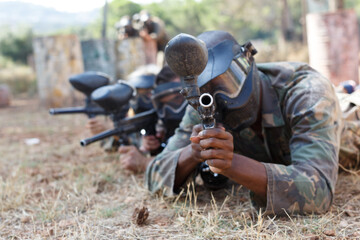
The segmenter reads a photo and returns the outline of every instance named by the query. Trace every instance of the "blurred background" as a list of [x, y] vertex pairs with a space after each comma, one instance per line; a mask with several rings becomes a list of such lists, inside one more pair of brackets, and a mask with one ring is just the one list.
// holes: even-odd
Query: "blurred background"
[[132, 16], [142, 10], [147, 10], [151, 16], [156, 16], [164, 22], [169, 39], [182, 32], [195, 35], [208, 30], [220, 29], [231, 32], [237, 39], [239, 43], [252, 42], [259, 52], [256, 57], [257, 62], [278, 61], [300, 61], [307, 62], [326, 76], [336, 85], [348, 80], [353, 80], [358, 84], [359, 74], [359, 34], [360, 0], [258, 0], [254, 1], [240, 0], [132, 0], [78, 0], [74, 1], [60, 0], [6, 1], [0, 0], [0, 105], [6, 106], [6, 93], [14, 98], [39, 97], [43, 105], [58, 107], [74, 103], [77, 94], [64, 89], [71, 87], [67, 82], [70, 75], [88, 71], [99, 71], [109, 74], [114, 80], [123, 79], [138, 66], [145, 63], [139, 61], [142, 57], [140, 48], [125, 39], [120, 39], [116, 25], [124, 15]]

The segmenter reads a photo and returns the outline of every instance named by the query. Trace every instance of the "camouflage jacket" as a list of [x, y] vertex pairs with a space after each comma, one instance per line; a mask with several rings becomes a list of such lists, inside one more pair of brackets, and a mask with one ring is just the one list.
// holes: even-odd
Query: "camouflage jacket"
[[[239, 132], [231, 132], [234, 138], [234, 152], [251, 158], [263, 163], [267, 173], [267, 198], [266, 203], [256, 202], [256, 196], [252, 193], [252, 199], [255, 206], [264, 208], [266, 214], [272, 214], [297, 213], [301, 214], [310, 213], [322, 213], [327, 211], [332, 202], [338, 170], [338, 157], [342, 124], [340, 107], [332, 84], [325, 78], [304, 63], [288, 63], [284, 62], [257, 64], [260, 75], [263, 95], [261, 104], [262, 118], [262, 129], [263, 139], [259, 138], [249, 127]], [[169, 195], [174, 194], [173, 189], [176, 166], [182, 148], [190, 143], [189, 139], [194, 125], [200, 123], [200, 119], [196, 111], [188, 107], [180, 126], [162, 153], [155, 158], [148, 166], [146, 176], [146, 185], [151, 192], [156, 192], [160, 190]]]
[[360, 169], [360, 91], [358, 90], [350, 94], [338, 93], [338, 97], [340, 101], [340, 105], [342, 113], [344, 126], [341, 136], [341, 140], [339, 158], [339, 164], [341, 169]]

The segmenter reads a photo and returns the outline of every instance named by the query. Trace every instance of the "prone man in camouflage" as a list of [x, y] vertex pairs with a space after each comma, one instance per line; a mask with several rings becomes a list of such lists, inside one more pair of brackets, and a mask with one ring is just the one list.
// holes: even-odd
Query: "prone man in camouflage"
[[197, 83], [202, 93], [210, 93], [213, 97], [218, 114], [217, 119], [218, 124], [215, 128], [203, 130], [199, 113], [189, 106], [180, 125], [164, 150], [148, 166], [146, 176], [146, 185], [152, 193], [160, 191], [168, 195], [176, 194], [190, 178], [200, 171], [199, 167], [203, 162], [207, 163], [213, 173], [220, 174], [249, 189], [253, 204], [258, 208], [262, 208], [266, 214], [284, 215], [286, 213], [293, 214], [323, 213], [328, 210], [333, 200], [338, 172], [338, 166], [341, 132], [343, 128], [340, 106], [332, 83], [306, 64], [288, 62], [256, 64], [253, 58], [254, 52], [249, 52], [243, 45], [239, 45], [232, 35], [223, 31], [211, 31], [200, 34], [197, 38], [205, 42], [208, 52], [208, 61], [204, 71], [199, 75]]

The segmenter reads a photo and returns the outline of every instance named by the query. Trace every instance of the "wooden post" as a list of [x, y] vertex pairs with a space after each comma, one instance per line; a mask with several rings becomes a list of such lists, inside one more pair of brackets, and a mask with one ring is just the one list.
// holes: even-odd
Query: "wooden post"
[[116, 45], [116, 74], [118, 79], [126, 79], [126, 77], [140, 66], [147, 64], [146, 61], [144, 42], [139, 36], [135, 38], [128, 38], [121, 40], [117, 40]]
[[69, 35], [63, 36], [57, 35], [59, 36], [43, 37], [37, 38], [33, 40], [33, 44], [35, 60], [37, 79], [38, 92], [39, 94], [41, 104], [50, 107], [59, 107], [72, 106], [79, 103], [84, 97], [82, 94], [74, 90], [69, 82], [69, 77], [74, 74], [78, 74], [84, 71], [81, 51], [80, 42], [76, 35]]
[[117, 80], [116, 77], [116, 73], [115, 64], [116, 60], [115, 47], [115, 41], [108, 39], [93, 39], [91, 40], [81, 41], [81, 47], [84, 65], [84, 71], [96, 71], [103, 72], [111, 76], [113, 81]]
[[339, 11], [327, 13], [316, 13], [308, 14], [306, 19], [308, 34], [308, 41], [310, 64], [313, 67], [332, 81], [336, 85], [345, 80], [353, 80], [358, 83], [359, 79], [358, 73], [359, 63], [359, 38], [357, 18], [355, 11], [351, 10], [339, 10]]
[[307, 43], [307, 37], [306, 20], [306, 16], [308, 12], [308, 8], [306, 0], [302, 0], [301, 2], [302, 14], [301, 18], [302, 32], [302, 42], [305, 46]]
[[8, 107], [10, 105], [11, 101], [11, 92], [9, 86], [5, 84], [0, 84], [0, 108], [3, 107]]

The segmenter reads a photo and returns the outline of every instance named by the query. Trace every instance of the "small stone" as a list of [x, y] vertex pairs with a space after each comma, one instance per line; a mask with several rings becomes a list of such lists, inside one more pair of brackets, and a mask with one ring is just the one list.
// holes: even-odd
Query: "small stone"
[[336, 234], [335, 230], [325, 230], [323, 233], [328, 236], [335, 236]]
[[21, 219], [21, 223], [29, 223], [31, 221], [31, 217], [29, 216], [23, 216]]

